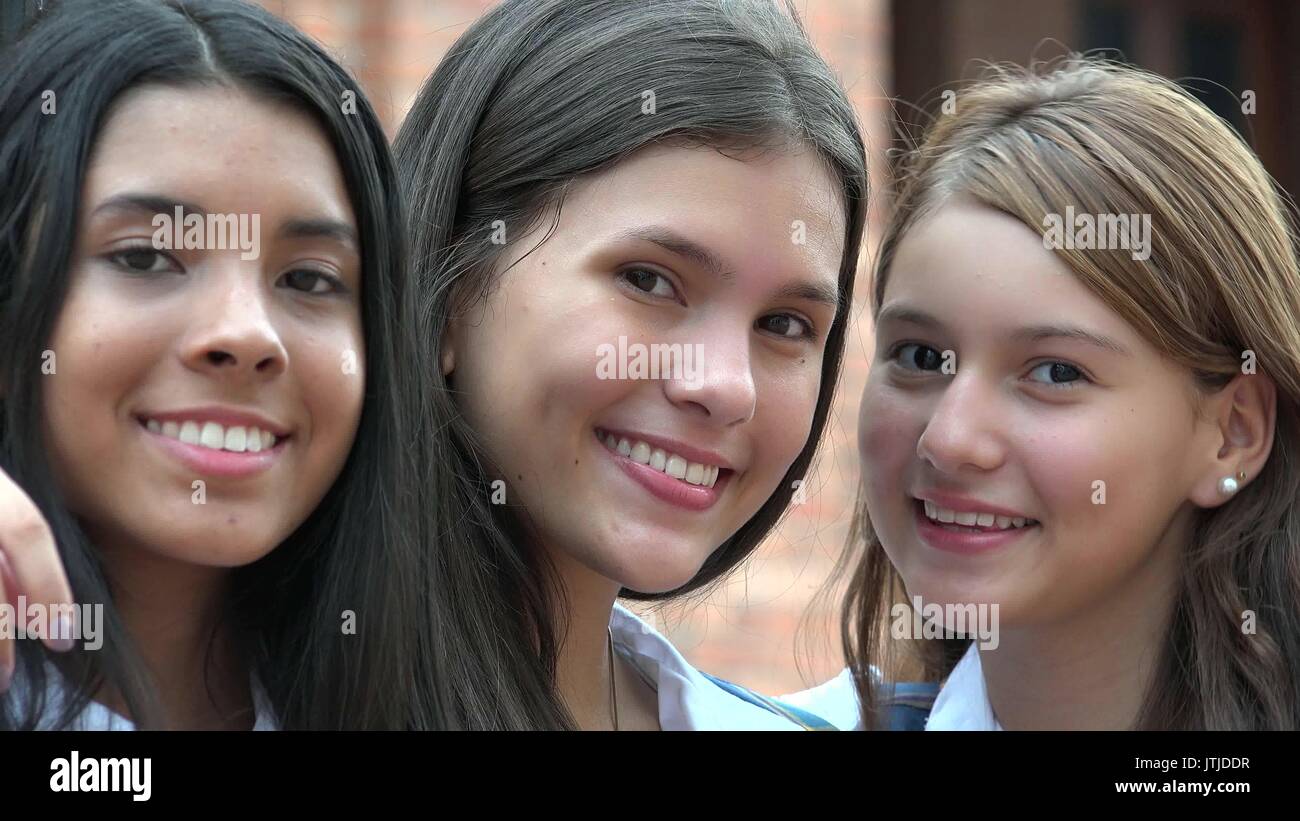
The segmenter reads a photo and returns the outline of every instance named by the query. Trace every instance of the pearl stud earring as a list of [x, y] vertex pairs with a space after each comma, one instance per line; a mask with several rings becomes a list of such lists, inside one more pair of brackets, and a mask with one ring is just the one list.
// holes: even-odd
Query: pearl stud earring
[[1219, 488], [1221, 493], [1226, 496], [1230, 496], [1236, 493], [1240, 486], [1238, 479], [1244, 481], [1246, 475], [1244, 471], [1237, 473], [1237, 477], [1229, 476], [1222, 478], [1219, 483]]

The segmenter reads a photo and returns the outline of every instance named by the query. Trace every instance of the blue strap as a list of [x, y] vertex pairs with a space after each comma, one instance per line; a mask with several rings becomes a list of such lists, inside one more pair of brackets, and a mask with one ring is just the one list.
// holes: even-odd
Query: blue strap
[[899, 682], [882, 687], [881, 697], [886, 709], [886, 729], [893, 731], [919, 731], [924, 730], [935, 699], [939, 691], [939, 684], [932, 682]]
[[703, 676], [731, 694], [749, 703], [767, 710], [772, 713], [783, 717], [807, 730], [824, 731], [833, 731], [838, 729], [828, 721], [805, 710], [759, 694], [741, 686], [703, 672]]

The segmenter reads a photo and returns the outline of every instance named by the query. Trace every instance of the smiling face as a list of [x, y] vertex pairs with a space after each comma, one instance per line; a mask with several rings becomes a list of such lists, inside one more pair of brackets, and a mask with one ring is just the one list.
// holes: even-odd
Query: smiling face
[[[740, 161], [709, 149], [654, 147], [576, 185], [566, 198], [556, 231], [529, 255], [552, 222], [513, 242], [493, 294], [452, 323], [444, 364], [464, 414], [484, 441], [508, 488], [506, 503], [525, 507], [538, 541], [560, 559], [567, 558], [620, 585], [646, 592], [664, 592], [690, 581], [705, 559], [763, 506], [808, 440], [819, 391], [825, 338], [832, 324], [845, 229], [835, 181], [817, 160], [803, 152]], [[636, 378], [638, 349], [647, 362], [655, 344], [678, 345], [681, 367], [658, 378]]]
[[[861, 406], [859, 430], [867, 506], [872, 524], [909, 591], [929, 603], [998, 603], [1003, 626], [1044, 623], [1111, 600], [1125, 590], [1153, 592], [1171, 583], [1196, 494], [1204, 495], [1206, 455], [1215, 453], [1218, 428], [1197, 411], [1190, 374], [1161, 355], [1074, 277], [1037, 234], [1009, 215], [955, 199], [909, 230], [897, 248], [878, 315], [876, 353]], [[945, 351], [955, 368], [944, 373]]]
[[[56, 373], [44, 377], [45, 438], [53, 466], [70, 507], [101, 549], [142, 549], [187, 563], [224, 567], [247, 564], [267, 554], [309, 516], [342, 469], [359, 423], [364, 388], [360, 261], [354, 217], [332, 146], [307, 115], [227, 88], [143, 87], [122, 98], [100, 134], [86, 175], [68, 293], [48, 347], [55, 354]], [[158, 212], [174, 218], [176, 203], [206, 226], [198, 246], [160, 250]], [[243, 246], [205, 230], [216, 215], [244, 217]]]

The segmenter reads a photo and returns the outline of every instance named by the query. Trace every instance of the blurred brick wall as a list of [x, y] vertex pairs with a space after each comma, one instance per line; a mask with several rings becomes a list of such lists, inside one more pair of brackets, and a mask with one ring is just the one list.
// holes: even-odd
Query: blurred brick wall
[[[832, 419], [815, 469], [806, 482], [807, 502], [794, 507], [782, 525], [742, 568], [707, 596], [658, 608], [650, 617], [699, 668], [773, 695], [800, 688], [832, 676], [843, 666], [836, 622], [838, 591], [814, 609], [814, 595], [823, 587], [844, 543], [857, 484], [856, 431], [857, 408], [871, 354], [869, 323], [860, 322], [866, 303], [866, 266], [860, 272], [842, 380]], [[261, 4], [319, 40], [357, 76], [392, 135], [423, 82], [452, 43], [493, 0], [260, 0]], [[864, 125], [873, 182], [883, 179], [890, 77], [888, 0], [797, 0], [797, 6], [817, 47], [839, 74]], [[872, 205], [872, 227], [878, 224], [878, 205]], [[869, 240], [878, 233], [869, 227]]]

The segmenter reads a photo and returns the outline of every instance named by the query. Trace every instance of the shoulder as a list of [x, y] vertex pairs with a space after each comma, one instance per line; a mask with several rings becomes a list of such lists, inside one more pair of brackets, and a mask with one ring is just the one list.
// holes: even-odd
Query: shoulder
[[785, 705], [727, 681], [701, 672], [688, 663], [669, 641], [650, 625], [622, 606], [615, 605], [610, 625], [617, 651], [630, 661], [657, 693], [660, 723], [664, 730], [800, 730], [827, 724], [811, 712], [796, 705]]
[[[43, 693], [38, 689], [38, 685], [32, 676], [20, 674], [16, 676], [7, 695], [9, 706], [7, 710], [11, 716], [22, 717], [34, 705], [41, 710], [35, 726], [36, 730], [52, 730], [58, 726], [59, 720], [67, 705], [75, 696], [74, 690], [60, 671], [47, 660], [43, 668]], [[65, 728], [69, 730], [108, 731], [134, 730], [132, 722], [95, 701], [88, 701]]]
[[[39, 705], [40, 716], [36, 724], [36, 730], [54, 730], [67, 703], [75, 697], [73, 687], [55, 666], [47, 661], [44, 666], [44, 699]], [[82, 707], [65, 729], [76, 731], [131, 731], [136, 728], [132, 721], [92, 699]], [[7, 712], [12, 716], [23, 716], [38, 696], [36, 684], [29, 676], [17, 675], [5, 697], [8, 701]], [[272, 731], [278, 729], [270, 699], [255, 675], [250, 681], [255, 710], [255, 723], [252, 729], [256, 731]]]

